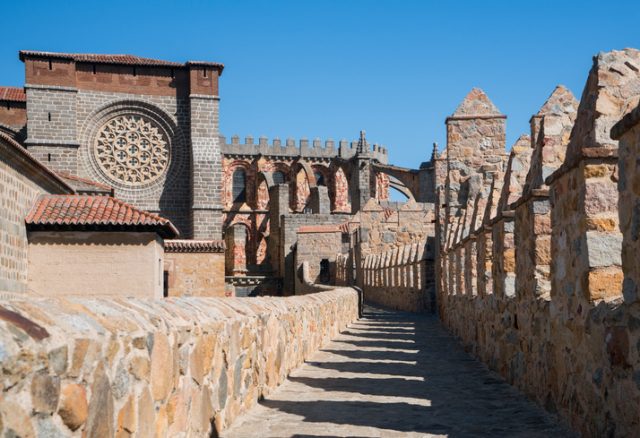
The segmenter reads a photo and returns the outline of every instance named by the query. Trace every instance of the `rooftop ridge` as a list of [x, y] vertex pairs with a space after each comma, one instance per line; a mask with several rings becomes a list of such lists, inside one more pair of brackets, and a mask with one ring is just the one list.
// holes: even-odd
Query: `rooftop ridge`
[[40, 51], [21, 50], [19, 53], [19, 59], [24, 62], [26, 58], [30, 57], [47, 58], [68, 59], [77, 62], [82, 62], [123, 65], [170, 67], [187, 67], [191, 65], [197, 66], [202, 65], [210, 66], [219, 69], [221, 73], [225, 66], [220, 63], [201, 61], [188, 61], [184, 63], [175, 62], [143, 57], [127, 54], [99, 54], [71, 53]]

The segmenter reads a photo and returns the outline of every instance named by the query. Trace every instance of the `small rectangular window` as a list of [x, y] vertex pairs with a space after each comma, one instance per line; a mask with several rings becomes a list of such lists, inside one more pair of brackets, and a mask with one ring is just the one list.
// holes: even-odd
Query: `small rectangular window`
[[50, 122], [52, 120], [52, 116], [50, 111], [48, 114], [48, 121]]
[[208, 73], [206, 67], [203, 71], [203, 75], [206, 79], [208, 77]]
[[52, 62], [50, 59], [48, 62], [48, 69], [51, 70], [52, 70]]

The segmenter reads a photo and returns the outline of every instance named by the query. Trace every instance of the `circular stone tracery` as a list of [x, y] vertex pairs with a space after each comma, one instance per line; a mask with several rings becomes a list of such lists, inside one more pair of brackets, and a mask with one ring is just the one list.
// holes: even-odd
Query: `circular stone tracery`
[[134, 186], [143, 185], [154, 181], [161, 177], [169, 166], [170, 158], [170, 151], [166, 133], [154, 121], [139, 115], [121, 115], [109, 120], [98, 130], [95, 141], [93, 153], [96, 163], [106, 177], [118, 183]]

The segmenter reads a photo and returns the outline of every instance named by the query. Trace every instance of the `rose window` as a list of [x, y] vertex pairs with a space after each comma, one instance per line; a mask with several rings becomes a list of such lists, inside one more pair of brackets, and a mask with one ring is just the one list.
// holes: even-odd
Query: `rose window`
[[117, 182], [135, 186], [151, 182], [162, 176], [168, 167], [170, 159], [169, 143], [163, 130], [153, 121], [138, 115], [123, 115], [111, 119], [99, 129], [94, 146], [94, 157], [100, 169], [108, 178]]

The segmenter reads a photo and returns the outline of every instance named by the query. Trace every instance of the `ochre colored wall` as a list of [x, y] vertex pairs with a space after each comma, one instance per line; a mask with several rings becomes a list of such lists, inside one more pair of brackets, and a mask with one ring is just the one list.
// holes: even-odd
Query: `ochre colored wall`
[[89, 296], [111, 296], [149, 298], [161, 298], [163, 294], [163, 251], [161, 242], [156, 233], [108, 232], [32, 232], [28, 234], [29, 248], [28, 288], [30, 293], [46, 297], [57, 297], [74, 295]]
[[179, 296], [220, 297], [225, 296], [225, 257], [223, 252], [219, 253], [165, 253], [164, 262], [164, 269], [168, 274], [168, 293], [169, 297]]

